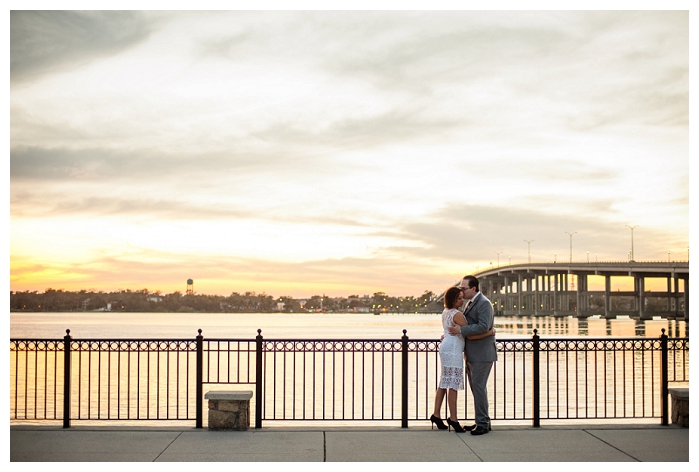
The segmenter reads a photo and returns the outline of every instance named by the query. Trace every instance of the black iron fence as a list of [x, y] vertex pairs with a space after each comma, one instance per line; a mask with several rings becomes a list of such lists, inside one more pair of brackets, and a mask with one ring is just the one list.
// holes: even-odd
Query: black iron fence
[[[44, 340], [10, 339], [10, 418], [17, 420], [62, 420], [65, 428], [74, 420], [190, 420], [202, 428], [205, 416], [203, 409], [204, 389], [213, 390], [218, 385], [247, 385], [254, 390], [252, 405], [257, 429], [265, 420], [286, 421], [399, 421], [404, 428], [411, 421], [426, 421], [432, 413], [434, 393], [439, 380], [439, 340], [410, 340], [405, 330], [400, 340], [266, 340], [259, 329], [256, 339], [204, 339], [200, 331], [195, 339], [123, 340], [73, 340], [68, 329], [65, 338]], [[538, 427], [542, 420], [656, 418], [668, 424], [668, 384], [689, 381], [689, 338], [668, 338], [664, 331], [660, 338], [591, 338], [541, 339], [535, 329], [531, 339], [498, 339], [498, 358], [489, 381], [490, 416], [494, 420], [525, 420]], [[459, 394], [459, 418], [475, 417], [469, 394]]]

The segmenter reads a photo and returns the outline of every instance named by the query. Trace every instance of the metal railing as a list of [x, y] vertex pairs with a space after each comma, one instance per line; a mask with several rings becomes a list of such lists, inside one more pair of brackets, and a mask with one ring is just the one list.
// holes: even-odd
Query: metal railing
[[[195, 339], [73, 340], [68, 329], [64, 339], [32, 340], [10, 339], [10, 418], [17, 420], [62, 420], [65, 428], [74, 420], [193, 420], [198, 428], [204, 427], [203, 392], [218, 385], [254, 385], [255, 428], [261, 427], [263, 421], [398, 421], [407, 428], [409, 421], [426, 421], [432, 413], [434, 393], [439, 381], [439, 340], [410, 340], [405, 330], [400, 340], [323, 340], [263, 339], [260, 329], [255, 339], [204, 339], [200, 329]], [[668, 424], [668, 385], [672, 382], [689, 382], [689, 338], [668, 338], [664, 331], [660, 338], [590, 338], [540, 339], [535, 329], [531, 339], [497, 339], [498, 358], [488, 384], [491, 420], [526, 420], [539, 427], [542, 420], [657, 418]], [[468, 394], [459, 394], [459, 418], [474, 418], [474, 411]]]

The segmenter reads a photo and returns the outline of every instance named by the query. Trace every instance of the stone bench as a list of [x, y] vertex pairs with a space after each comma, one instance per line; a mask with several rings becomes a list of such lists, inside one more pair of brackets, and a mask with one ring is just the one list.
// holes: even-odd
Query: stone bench
[[672, 423], [677, 424], [683, 427], [689, 427], [689, 388], [669, 388], [669, 393], [671, 397], [671, 407]]
[[223, 429], [232, 430], [247, 430], [250, 425], [250, 400], [253, 395], [253, 391], [210, 391], [205, 394], [205, 397], [208, 401], [208, 428], [211, 430], [219, 430]]

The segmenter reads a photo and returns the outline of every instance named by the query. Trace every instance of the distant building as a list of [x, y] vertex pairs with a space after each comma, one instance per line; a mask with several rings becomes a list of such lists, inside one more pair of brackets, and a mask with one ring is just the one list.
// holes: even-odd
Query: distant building
[[370, 308], [373, 301], [373, 297], [365, 294], [361, 297], [357, 296], [351, 296], [347, 298], [348, 303], [348, 307], [350, 311], [357, 312], [371, 312]]

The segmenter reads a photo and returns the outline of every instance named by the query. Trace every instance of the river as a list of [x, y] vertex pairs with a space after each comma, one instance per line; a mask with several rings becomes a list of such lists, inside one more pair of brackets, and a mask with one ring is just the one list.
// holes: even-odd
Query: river
[[[205, 338], [254, 338], [260, 328], [264, 337], [270, 339], [400, 339], [404, 328], [411, 339], [436, 339], [442, 334], [440, 314], [387, 314], [375, 315], [371, 313], [123, 313], [97, 312], [39, 313], [12, 312], [10, 316], [10, 338], [61, 339], [69, 328], [72, 338], [194, 338], [200, 328]], [[536, 328], [540, 336], [561, 337], [659, 337], [663, 328], [670, 337], [688, 337], [688, 322], [660, 319], [637, 321], [624, 316], [611, 321], [598, 318], [579, 319], [574, 317], [532, 316], [500, 316], [495, 318], [497, 337], [519, 338], [530, 337]]]

